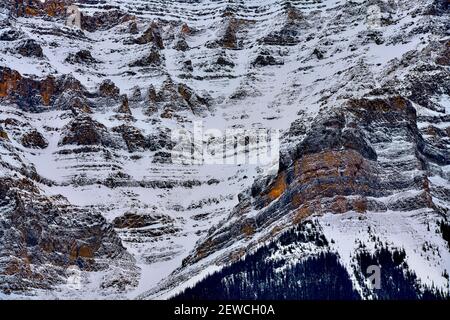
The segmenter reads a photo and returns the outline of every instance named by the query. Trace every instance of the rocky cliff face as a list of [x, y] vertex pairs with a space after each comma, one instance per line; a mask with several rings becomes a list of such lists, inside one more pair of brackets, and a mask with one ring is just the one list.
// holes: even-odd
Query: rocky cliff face
[[[68, 297], [161, 298], [172, 296], [210, 272], [228, 265], [223, 274], [230, 277], [230, 270], [246, 270], [241, 261], [252, 261], [253, 257], [285, 255], [285, 249], [273, 249], [280, 241], [312, 264], [329, 262], [344, 275], [342, 285], [349, 296], [365, 298], [393, 297], [387, 291], [377, 295], [365, 284], [363, 263], [397, 252], [403, 252], [400, 265], [415, 273], [406, 286], [417, 298], [432, 287], [447, 293], [449, 286], [450, 252], [448, 247], [450, 138], [450, 55], [448, 2], [441, 0], [388, 1], [297, 0], [237, 1], [124, 1], [13, 0], [0, 3], [0, 297]], [[175, 143], [170, 136], [176, 130], [192, 131], [200, 120], [205, 129], [276, 129], [281, 131], [280, 155], [273, 164], [186, 165], [172, 160]], [[326, 245], [317, 246], [317, 238], [293, 239], [285, 234], [313, 226]], [[67, 7], [75, 3], [81, 12], [81, 28], [66, 26]], [[294, 256], [286, 255], [282, 262], [288, 264]], [[300, 266], [297, 277], [306, 277]], [[246, 152], [237, 145], [235, 153]]]

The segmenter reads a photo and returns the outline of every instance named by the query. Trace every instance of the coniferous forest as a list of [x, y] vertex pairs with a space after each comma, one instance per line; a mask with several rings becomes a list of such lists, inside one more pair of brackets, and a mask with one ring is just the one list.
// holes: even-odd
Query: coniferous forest
[[[372, 254], [364, 249], [355, 256], [354, 273], [360, 286], [359, 290], [353, 287], [349, 274], [346, 269], [341, 263], [338, 255], [328, 250], [328, 242], [320, 231], [311, 222], [306, 225], [300, 225], [281, 235], [278, 240], [270, 243], [247, 255], [242, 259], [205, 278], [194, 286], [186, 290], [172, 299], [177, 300], [326, 300], [358, 300], [362, 298], [379, 299], [413, 300], [418, 299], [448, 299], [448, 294], [425, 286], [421, 286], [415, 274], [409, 270], [405, 260], [405, 250], [389, 250], [386, 246], [381, 246]], [[293, 260], [290, 253], [296, 246], [310, 242], [314, 244], [319, 250], [317, 254]], [[367, 268], [371, 265], [381, 266], [381, 289], [374, 289], [367, 280]]]

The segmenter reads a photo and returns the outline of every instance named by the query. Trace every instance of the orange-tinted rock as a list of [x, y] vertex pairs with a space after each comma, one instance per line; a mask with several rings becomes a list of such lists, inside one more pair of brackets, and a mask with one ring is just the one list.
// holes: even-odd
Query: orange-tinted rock
[[39, 16], [62, 17], [66, 15], [66, 7], [74, 1], [68, 0], [47, 0], [43, 2], [39, 0], [14, 0], [16, 3], [16, 10], [15, 12], [17, 16]]
[[42, 101], [45, 106], [49, 106], [52, 98], [56, 90], [55, 85], [55, 81], [54, 77], [50, 76], [49, 76], [41, 82], [40, 88], [40, 92], [42, 99]]
[[364, 194], [371, 191], [370, 183], [376, 183], [377, 179], [368, 161], [355, 151], [351, 150], [345, 150], [343, 151], [329, 151], [317, 154], [306, 155], [295, 163], [296, 180], [298, 184], [305, 186], [303, 192], [299, 193], [294, 196], [294, 201], [300, 204], [319, 196], [324, 197], [329, 197], [337, 195], [348, 195], [358, 193]]
[[[258, 232], [275, 225], [282, 230], [294, 224], [300, 224], [311, 216], [332, 213], [340, 214], [352, 211], [362, 213], [369, 211], [407, 211], [435, 207], [426, 181], [419, 175], [423, 168], [420, 161], [422, 155], [418, 155], [424, 148], [416, 122], [416, 114], [411, 102], [399, 96], [348, 100], [341, 110], [317, 118], [306, 135], [292, 152], [281, 158], [279, 172], [275, 178], [257, 179], [251, 189], [241, 194], [238, 204], [230, 215], [228, 222], [211, 230], [204, 243], [198, 244], [202, 251], [185, 259], [186, 263], [194, 263], [206, 255], [212, 254], [242, 239], [248, 248], [253, 243], [249, 239], [254, 239], [254, 234], [261, 235], [256, 242], [271, 238], [269, 233], [264, 235]], [[416, 143], [417, 150], [412, 153], [417, 156], [404, 165], [402, 160], [389, 164], [383, 157], [379, 158], [376, 151], [387, 147], [383, 144], [390, 144], [389, 137], [380, 136], [380, 132], [393, 128], [400, 138]], [[399, 190], [414, 188], [424, 191], [416, 194], [408, 194], [393, 201], [385, 201]], [[398, 169], [406, 167], [410, 170], [415, 170], [416, 175], [404, 174]], [[403, 158], [403, 152], [409, 151], [401, 149], [394, 157]]]
[[[211, 249], [214, 245], [214, 242], [210, 239], [208, 239], [200, 245], [196, 250], [196, 258], [199, 259], [200, 259], [206, 256], [210, 253]], [[184, 260], [183, 262], [184, 266], [188, 261], [189, 260]]]
[[9, 69], [10, 68], [0, 68], [0, 97], [8, 97], [13, 92], [17, 90], [19, 85], [19, 83], [22, 79], [22, 77], [17, 71]]
[[275, 236], [280, 233], [283, 229], [279, 226], [275, 226], [271, 231], [270, 234], [271, 236]]
[[37, 16], [39, 14], [39, 10], [36, 8], [31, 7], [27, 6], [26, 8], [25, 6], [25, 15], [30, 16]]
[[3, 131], [0, 127], [0, 140], [9, 140], [9, 139], [8, 135], [6, 131]]
[[408, 101], [404, 98], [400, 96], [396, 96], [389, 99], [376, 98], [374, 99], [353, 99], [348, 101], [349, 109], [354, 112], [358, 112], [358, 109], [370, 112], [378, 112], [385, 113], [395, 111], [402, 111], [406, 109], [408, 105]]
[[93, 258], [94, 256], [94, 249], [86, 245], [82, 245], [78, 250], [78, 255], [79, 257], [88, 258]]
[[88, 243], [86, 242], [77, 241], [73, 242], [70, 248], [69, 254], [71, 262], [73, 264], [76, 260], [81, 258], [85, 261], [89, 261], [89, 259], [93, 259], [101, 244], [99, 242], [95, 241]]
[[186, 35], [191, 33], [191, 30], [189, 26], [185, 23], [184, 23], [181, 28], [181, 33]]
[[342, 196], [337, 196], [339, 197], [336, 197], [331, 205], [331, 208], [332, 212], [337, 213], [344, 213], [348, 211], [348, 203], [347, 198]]
[[287, 184], [286, 186], [285, 176], [284, 174], [280, 174], [276, 179], [273, 184], [269, 187], [268, 198], [269, 196], [270, 201], [272, 201], [279, 197], [286, 189]]
[[29, 262], [24, 259], [14, 259], [7, 265], [4, 271], [4, 274], [12, 276], [14, 275], [18, 275], [22, 277], [28, 277], [32, 274]]
[[253, 223], [249, 222], [248, 222], [242, 227], [241, 232], [247, 237], [248, 237], [252, 236], [255, 232], [255, 227]]
[[64, 88], [59, 88], [54, 77], [50, 76], [40, 80], [31, 78], [24, 78], [16, 71], [4, 67], [0, 67], [0, 98], [4, 98], [25, 108], [33, 108], [40, 104], [46, 106], [50, 106], [56, 95], [62, 92]]
[[353, 206], [354, 210], [360, 213], [363, 213], [367, 211], [367, 200], [363, 198], [359, 198], [354, 200], [353, 201]]
[[303, 206], [296, 211], [293, 218], [293, 222], [294, 224], [298, 224], [302, 222], [305, 218], [309, 216], [313, 213], [308, 205], [304, 205], [306, 206]]
[[64, 1], [55, 1], [47, 0], [45, 3], [45, 7], [44, 9], [47, 15], [48, 15], [52, 17], [59, 16], [64, 16], [66, 13], [66, 7], [67, 7]]

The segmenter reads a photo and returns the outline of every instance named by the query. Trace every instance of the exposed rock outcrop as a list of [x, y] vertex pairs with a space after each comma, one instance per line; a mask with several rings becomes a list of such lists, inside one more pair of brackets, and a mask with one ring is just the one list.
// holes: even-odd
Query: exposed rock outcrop
[[196, 115], [201, 115], [208, 111], [209, 104], [208, 99], [197, 94], [190, 88], [184, 84], [181, 83], [177, 84], [170, 80], [166, 80], [158, 92], [153, 88], [149, 89], [148, 97], [150, 105], [149, 112], [153, 113], [157, 110], [161, 112], [161, 117], [172, 117], [174, 113], [182, 111], [189, 111]]
[[[230, 239], [247, 238], [281, 218], [289, 216], [293, 224], [299, 223], [309, 216], [322, 214], [327, 212], [340, 213], [351, 211], [363, 213], [367, 211], [404, 210], [412, 210], [422, 208], [435, 208], [430, 195], [424, 170], [424, 142], [417, 127], [416, 112], [409, 101], [397, 96], [388, 98], [353, 99], [334, 114], [318, 120], [291, 155], [282, 157], [279, 172], [273, 179], [256, 182], [249, 193], [242, 195], [240, 203], [234, 210], [229, 219], [236, 220], [231, 224], [226, 224], [222, 227], [213, 228], [206, 239], [198, 246], [195, 253], [185, 260], [185, 264], [195, 262], [230, 244]], [[400, 190], [418, 189], [417, 196], [413, 196], [409, 205], [396, 202], [388, 203], [377, 198], [389, 197]], [[391, 154], [391, 159], [398, 158], [395, 163], [379, 158], [378, 153]], [[415, 158], [402, 161], [402, 153], [408, 150]], [[391, 134], [404, 143], [399, 149], [395, 141], [390, 140]], [[260, 213], [251, 218], [246, 215], [253, 209]]]
[[150, 53], [139, 59], [135, 61], [128, 66], [133, 67], [140, 67], [157, 66], [161, 65], [162, 61], [163, 61], [161, 56], [158, 50], [154, 47], [150, 50]]
[[[2, 246], [0, 246], [0, 289], [4, 292], [18, 292], [33, 289], [50, 289], [56, 285], [63, 283], [67, 277], [67, 269], [72, 266], [84, 271], [99, 271], [109, 269], [108, 261], [119, 260], [128, 261], [131, 265], [132, 259], [126, 252], [112, 226], [106, 223], [105, 219], [98, 213], [87, 212], [66, 205], [60, 206], [54, 204], [55, 199], [47, 198], [39, 194], [38, 190], [31, 181], [25, 179], [21, 180], [3, 179], [0, 188], [0, 205], [2, 209], [0, 236]], [[31, 202], [30, 193], [35, 196]]]
[[74, 64], [89, 64], [98, 63], [99, 61], [92, 57], [91, 52], [88, 50], [81, 50], [77, 52], [69, 54], [65, 61]]
[[122, 229], [126, 228], [131, 229], [142, 228], [161, 223], [163, 224], [173, 222], [173, 220], [166, 216], [156, 215], [143, 215], [129, 212], [121, 216], [114, 219], [113, 224], [115, 228]]
[[106, 10], [108, 11], [96, 12], [91, 16], [82, 14], [81, 24], [81, 28], [90, 32], [94, 32], [100, 30], [107, 30], [112, 28], [118, 25], [135, 19], [135, 16], [124, 12], [120, 10]]
[[59, 143], [61, 145], [70, 145], [68, 144], [77, 145], [101, 145], [106, 143], [106, 139], [107, 131], [106, 127], [102, 124], [94, 120], [87, 115], [79, 115], [68, 124], [61, 139]]
[[53, 17], [60, 16], [64, 16], [66, 13], [66, 8], [74, 2], [70, 0], [50, 0], [46, 1], [34, 0], [18, 0], [14, 1], [14, 5], [11, 5], [13, 13], [19, 17], [26, 16], [44, 16], [42, 15]]
[[114, 82], [109, 79], [106, 79], [101, 83], [99, 88], [99, 92], [102, 97], [107, 97], [115, 99], [118, 99], [120, 94], [120, 90], [114, 83]]
[[[450, 85], [448, 27], [448, 11], [443, 1], [430, 0], [349, 2], [325, 1], [193, 1], [16, 0], [0, 2], [0, 114], [0, 294], [14, 292], [10, 297], [73, 299], [167, 298], [193, 279], [200, 279], [212, 265], [228, 266], [234, 280], [263, 273], [265, 290], [285, 287], [284, 279], [271, 288], [272, 274], [293, 276], [291, 283], [318, 283], [310, 272], [280, 272], [281, 268], [319, 266], [331, 262], [344, 277], [330, 278], [329, 284], [367, 292], [361, 269], [379, 262], [375, 256], [391, 261], [391, 256], [379, 248], [386, 245], [399, 265], [386, 266], [399, 272], [391, 273], [394, 291], [405, 290], [400, 275], [417, 270], [416, 290], [423, 282], [448, 291], [448, 241], [450, 161], [449, 117]], [[186, 131], [185, 152], [215, 154], [220, 164], [223, 140], [235, 163], [208, 165], [177, 161], [176, 131]], [[252, 163], [264, 150], [253, 132], [266, 129], [279, 130], [280, 146], [274, 146], [269, 163]], [[65, 25], [68, 5], [76, 4], [81, 12], [81, 28]], [[241, 140], [213, 138], [232, 131], [252, 135]], [[368, 5], [382, 15], [368, 17]], [[230, 284], [229, 279], [214, 277], [215, 283]], [[255, 247], [263, 253], [249, 260]], [[369, 292], [364, 298], [387, 297]], [[254, 261], [272, 270], [259, 270]], [[79, 280], [75, 289], [70, 281]], [[395, 245], [405, 252], [392, 250]]]
[[[76, 93], [83, 96], [88, 96], [87, 92], [78, 80], [69, 75], [66, 75], [56, 78], [50, 75], [42, 79], [24, 77], [18, 72], [6, 67], [0, 67], [0, 98], [16, 104], [22, 109], [30, 111], [39, 111], [44, 107], [48, 107], [54, 104], [61, 98], [70, 93]], [[59, 100], [59, 104], [63, 103]]]
[[41, 47], [35, 40], [29, 39], [27, 40], [26, 40], [17, 47], [17, 52], [21, 55], [25, 57], [31, 57], [42, 58], [43, 56], [43, 51]]
[[24, 134], [21, 140], [22, 145], [28, 148], [32, 148], [45, 149], [48, 145], [48, 141], [43, 137], [41, 133], [35, 130], [32, 131], [25, 134]]
[[145, 138], [143, 134], [136, 128], [129, 125], [121, 125], [121, 126], [113, 128], [113, 131], [120, 133], [126, 144], [129, 151], [131, 152], [140, 151], [144, 150], [147, 146], [147, 143]]
[[164, 49], [164, 46], [159, 27], [157, 23], [156, 22], [152, 22], [148, 29], [144, 31], [144, 33], [134, 41], [137, 44], [151, 44], [155, 45], [156, 48], [160, 49]]

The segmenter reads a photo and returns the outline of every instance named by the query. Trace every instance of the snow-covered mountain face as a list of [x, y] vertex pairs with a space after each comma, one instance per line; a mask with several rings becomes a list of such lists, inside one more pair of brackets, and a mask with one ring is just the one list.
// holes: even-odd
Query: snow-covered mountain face
[[[204, 278], [192, 292], [202, 297], [211, 271], [226, 270], [213, 276], [224, 284], [234, 272], [245, 272], [241, 261], [273, 262], [281, 273], [300, 263], [332, 266], [318, 270], [348, 274], [340, 286], [344, 298], [388, 298], [367, 285], [365, 266], [392, 258], [399, 274], [405, 273], [418, 298], [431, 289], [448, 294], [450, 263], [449, 237], [450, 177], [450, 9], [446, 0], [373, 1], [315, 0], [170, 1], [138, 0], [8, 0], [0, 5], [0, 298], [170, 298]], [[268, 130], [280, 132], [280, 151], [268, 163], [197, 164], [172, 161], [176, 144], [172, 133], [181, 129], [192, 132], [199, 123], [205, 130]], [[232, 154], [245, 155], [263, 152], [246, 139], [233, 144]], [[66, 26], [69, 6], [76, 5], [81, 14], [79, 24]], [[307, 272], [295, 270], [296, 281], [311, 283]], [[192, 149], [202, 151], [202, 142], [198, 143]]]

